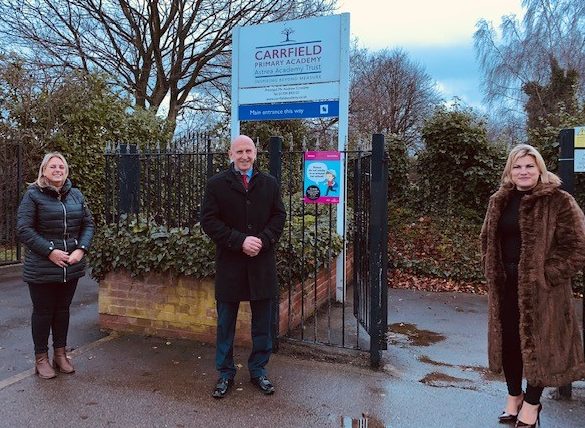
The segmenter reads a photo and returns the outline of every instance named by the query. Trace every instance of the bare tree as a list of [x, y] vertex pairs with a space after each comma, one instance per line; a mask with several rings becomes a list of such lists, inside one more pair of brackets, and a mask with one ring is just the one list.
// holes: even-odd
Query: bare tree
[[[474, 36], [476, 53], [484, 76], [482, 84], [486, 102], [493, 107], [497, 107], [505, 114], [521, 114], [527, 98], [522, 89], [523, 85], [535, 83], [544, 86], [550, 77], [551, 69], [548, 64], [555, 59], [563, 69], [585, 71], [585, 5], [582, 0], [523, 0], [522, 4], [525, 9], [524, 19], [520, 22], [514, 15], [502, 17], [498, 32], [490, 22], [480, 19]], [[585, 73], [581, 71], [580, 82], [580, 98], [585, 97]]]
[[399, 49], [391, 51], [385, 50], [371, 53], [364, 49], [354, 49], [351, 56], [350, 123], [354, 136], [369, 135], [375, 132], [397, 137], [403, 140], [411, 147], [417, 142], [424, 119], [429, 116], [440, 101], [440, 97], [435, 87], [435, 83], [425, 71], [423, 67], [411, 61], [405, 52]]
[[313, 16], [330, 12], [335, 7], [335, 0], [69, 0], [3, 0], [0, 4], [0, 32], [11, 49], [20, 48], [20, 53], [45, 67], [68, 68], [102, 72], [114, 78], [120, 87], [134, 97], [136, 106], [158, 110], [168, 106], [167, 118], [174, 124], [179, 113], [190, 101], [192, 90], [201, 85], [210, 84], [230, 75], [229, 58], [232, 32], [234, 26]]

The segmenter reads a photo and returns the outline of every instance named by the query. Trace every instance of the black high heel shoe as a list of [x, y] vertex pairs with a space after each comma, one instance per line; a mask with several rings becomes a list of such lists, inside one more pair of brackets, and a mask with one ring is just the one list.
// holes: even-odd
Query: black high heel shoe
[[499, 423], [506, 424], [514, 424], [517, 420], [517, 413], [516, 415], [503, 411], [501, 415], [498, 418]]
[[[512, 414], [505, 411], [503, 411], [501, 415], [498, 418], [499, 423], [506, 424], [515, 424], [517, 420], [517, 417], [523, 402], [523, 400], [522, 400], [518, 406], [516, 414]], [[523, 399], [524, 395], [523, 392], [521, 395]]]
[[542, 409], [542, 404], [539, 404], [536, 423], [532, 424], [529, 424], [525, 423], [518, 419], [517, 419], [515, 427], [517, 428], [520, 427], [525, 427], [532, 428], [541, 427], [540, 420], [540, 413]]

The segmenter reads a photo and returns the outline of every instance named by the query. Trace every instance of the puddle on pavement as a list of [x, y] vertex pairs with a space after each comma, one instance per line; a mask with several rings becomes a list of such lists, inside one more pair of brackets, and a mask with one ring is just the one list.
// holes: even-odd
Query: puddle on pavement
[[388, 331], [394, 333], [406, 335], [410, 343], [415, 346], [429, 346], [435, 343], [445, 340], [446, 336], [432, 331], [420, 329], [414, 324], [406, 323], [395, 323], [388, 326]]
[[447, 363], [433, 360], [427, 356], [426, 355], [422, 355], [417, 358], [420, 362], [432, 365], [439, 366], [450, 367], [454, 367], [454, 365]]
[[368, 386], [367, 388], [370, 393], [382, 396], [384, 396], [388, 393], [387, 392], [385, 388]]
[[478, 313], [478, 311], [474, 309], [466, 309], [458, 307], [456, 307], [455, 310], [456, 312], [465, 313]]
[[477, 388], [471, 380], [463, 378], [459, 378], [452, 376], [439, 372], [431, 372], [421, 379], [420, 382], [427, 385], [434, 387], [453, 387], [457, 388], [473, 390], [477, 390]]
[[455, 365], [448, 363], [433, 360], [426, 355], [422, 355], [417, 358], [420, 362], [431, 365], [443, 367], [458, 368], [464, 371], [470, 371], [475, 372], [479, 374], [486, 380], [496, 380], [502, 376], [500, 375], [495, 375], [489, 372], [489, 370], [485, 367], [479, 366], [459, 365]]
[[472, 371], [477, 372], [483, 374], [488, 370], [484, 367], [478, 366], [460, 365], [456, 365], [444, 362], [433, 360], [429, 357], [425, 355], [422, 355], [417, 358], [420, 362], [428, 364], [437, 366], [450, 367], [456, 367], [461, 369], [465, 371]]
[[389, 428], [389, 425], [384, 424], [383, 422], [376, 418], [362, 413], [362, 416], [358, 418], [354, 418], [347, 416], [343, 416], [341, 419], [341, 427], [344, 428]]

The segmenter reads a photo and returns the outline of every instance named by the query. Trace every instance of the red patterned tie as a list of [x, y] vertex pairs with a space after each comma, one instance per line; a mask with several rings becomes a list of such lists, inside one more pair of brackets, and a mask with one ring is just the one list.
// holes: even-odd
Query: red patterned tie
[[248, 178], [247, 174], [241, 174], [241, 176], [244, 188], [247, 190], [248, 188]]

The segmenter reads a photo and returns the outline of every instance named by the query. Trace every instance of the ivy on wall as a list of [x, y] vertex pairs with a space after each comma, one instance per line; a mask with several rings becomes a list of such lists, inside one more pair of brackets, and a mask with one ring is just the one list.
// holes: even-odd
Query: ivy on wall
[[[167, 272], [177, 275], [186, 275], [198, 278], [213, 277], [215, 273], [215, 245], [197, 224], [194, 228], [170, 228], [141, 217], [131, 216], [123, 216], [118, 223], [104, 225], [97, 230], [89, 255], [93, 278], [101, 281], [109, 271], [124, 270], [135, 276], [143, 276], [151, 272], [163, 273]], [[307, 214], [304, 219], [299, 216], [293, 216], [286, 226], [277, 250], [277, 271], [280, 285], [284, 285], [302, 278], [309, 278], [324, 265], [334, 262], [342, 247], [342, 240], [335, 232], [329, 232], [329, 222]]]

